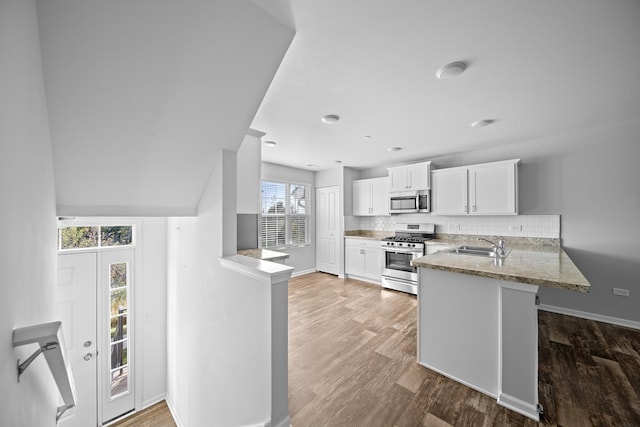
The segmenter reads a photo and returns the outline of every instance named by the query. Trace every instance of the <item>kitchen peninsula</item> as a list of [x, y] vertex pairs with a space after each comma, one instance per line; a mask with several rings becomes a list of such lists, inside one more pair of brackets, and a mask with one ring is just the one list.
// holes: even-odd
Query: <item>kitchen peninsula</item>
[[541, 409], [538, 404], [538, 355], [537, 294], [539, 286], [553, 287], [579, 292], [589, 292], [590, 284], [560, 246], [523, 245], [510, 247], [511, 251], [506, 258], [457, 254], [444, 250], [413, 260], [412, 265], [418, 268], [418, 363], [497, 399], [499, 404], [538, 421]]

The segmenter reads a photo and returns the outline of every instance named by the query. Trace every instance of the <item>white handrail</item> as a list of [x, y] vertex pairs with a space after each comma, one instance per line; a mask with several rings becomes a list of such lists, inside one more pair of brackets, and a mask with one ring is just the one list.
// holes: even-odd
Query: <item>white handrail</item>
[[54, 378], [63, 401], [65, 404], [57, 408], [56, 420], [57, 422], [64, 412], [75, 405], [77, 400], [71, 368], [69, 364], [63, 337], [61, 324], [60, 320], [49, 323], [14, 329], [13, 334], [13, 347], [17, 347], [38, 342], [39, 348], [21, 364], [18, 359], [18, 382], [23, 373], [31, 363], [39, 354], [44, 353], [45, 358]]

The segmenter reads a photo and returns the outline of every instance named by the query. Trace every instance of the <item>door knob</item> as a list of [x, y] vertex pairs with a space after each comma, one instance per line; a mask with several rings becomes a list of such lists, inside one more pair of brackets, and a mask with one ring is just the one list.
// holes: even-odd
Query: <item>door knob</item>
[[90, 353], [88, 353], [84, 355], [83, 359], [86, 361], [87, 361], [91, 360], [92, 356], [92, 354]]
[[89, 340], [84, 342], [84, 347], [87, 348], [91, 346], [92, 342]]

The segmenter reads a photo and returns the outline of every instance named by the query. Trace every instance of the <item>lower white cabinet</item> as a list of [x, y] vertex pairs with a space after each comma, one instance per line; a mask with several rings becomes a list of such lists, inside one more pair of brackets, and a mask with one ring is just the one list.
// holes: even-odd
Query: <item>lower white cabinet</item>
[[382, 255], [381, 242], [377, 240], [347, 238], [345, 241], [345, 272], [347, 276], [360, 279], [364, 279], [376, 283], [380, 283], [382, 268]]

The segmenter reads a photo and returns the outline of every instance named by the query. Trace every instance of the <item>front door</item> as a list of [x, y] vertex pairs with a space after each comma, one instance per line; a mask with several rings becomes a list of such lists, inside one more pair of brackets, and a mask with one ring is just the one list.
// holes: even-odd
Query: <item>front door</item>
[[57, 311], [62, 323], [62, 328], [75, 384], [77, 399], [76, 406], [66, 411], [58, 423], [60, 427], [91, 427], [97, 425], [97, 379], [96, 336], [97, 332], [96, 313], [97, 289], [97, 253], [80, 253], [58, 255]]
[[130, 249], [109, 249], [105, 251], [58, 254], [57, 310], [63, 326], [68, 355], [76, 387], [77, 405], [65, 412], [59, 423], [60, 427], [89, 427], [100, 426], [134, 409], [133, 359], [133, 342], [132, 303], [134, 269], [134, 251]]

